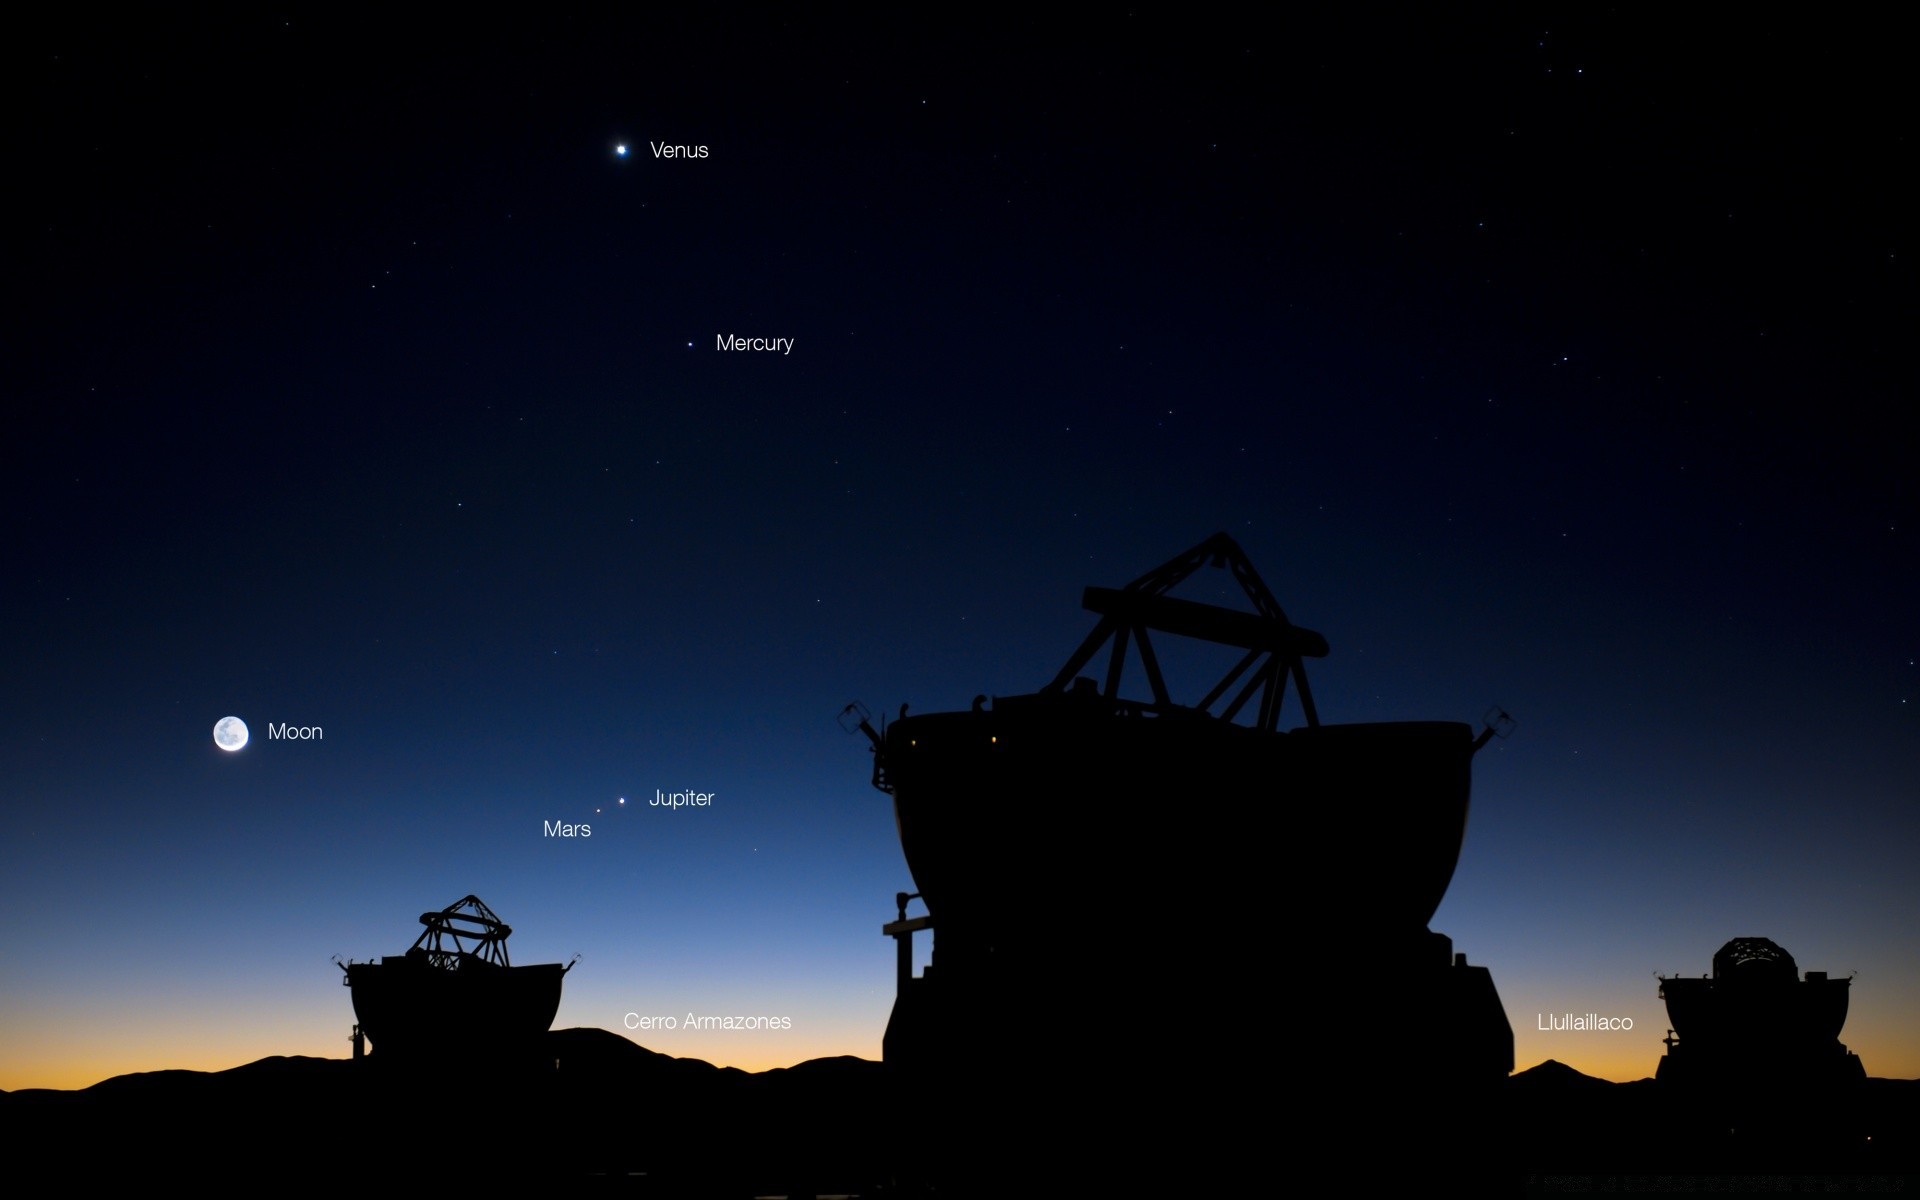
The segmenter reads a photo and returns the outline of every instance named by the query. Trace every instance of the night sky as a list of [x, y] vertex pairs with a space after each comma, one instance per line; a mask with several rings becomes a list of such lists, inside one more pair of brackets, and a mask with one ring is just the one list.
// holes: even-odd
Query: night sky
[[[1770, 936], [1810, 969], [1857, 974], [1845, 1040], [1874, 1076], [1920, 1077], [1920, 571], [1916, 565], [1913, 148], [1907, 53], [1863, 15], [1761, 24], [1587, 8], [1552, 17], [1352, 9], [1245, 22], [1179, 5], [1054, 24], [832, 9], [412, 17], [304, 6], [43, 16], [10, 32], [0, 478], [7, 509], [0, 639], [0, 1088], [74, 1087], [133, 1070], [228, 1067], [270, 1054], [347, 1055], [352, 1004], [330, 960], [400, 953], [425, 912], [475, 892], [512, 925], [515, 962], [578, 961], [555, 1025], [622, 1029], [626, 1013], [784, 1015], [791, 1031], [634, 1033], [652, 1049], [755, 1070], [837, 1053], [876, 1058], [893, 994], [892, 894], [913, 887], [867, 752], [833, 720], [848, 700], [931, 713], [1045, 684], [1091, 626], [1079, 589], [1120, 585], [1220, 529], [1238, 539], [1294, 621], [1325, 633], [1333, 652], [1308, 670], [1325, 721], [1517, 717], [1517, 733], [1480, 754], [1461, 867], [1432, 926], [1494, 975], [1525, 1068], [1549, 1057], [1613, 1080], [1652, 1074], [1667, 1026], [1654, 972], [1700, 975], [1729, 937]], [[1363, 848], [1313, 844], [1289, 826], [1295, 803], [1197, 772], [1189, 793], [1138, 798], [1125, 820], [1200, 822], [1272, 844], [1275, 876], [1341, 871]], [[1371, 1043], [1420, 1031], [1343, 1029], [1332, 977], [1367, 972], [1368, 947], [1327, 963], [1289, 957], [1312, 912], [1266, 912], [1259, 963], [1301, 975], [1282, 1024]], [[1272, 1013], [1219, 1013], [1196, 978], [1191, 1012], [1138, 1014], [1142, 1046], [1280, 1070]], [[1634, 1032], [1536, 1032], [1538, 1013], [1631, 1017]], [[1227, 575], [1205, 571], [1176, 595], [1226, 603]], [[793, 340], [790, 352], [715, 350], [725, 336]], [[232, 713], [254, 740], [230, 755], [210, 735]], [[648, 797], [712, 792], [710, 807], [662, 812]], [[320, 741], [269, 740], [269, 723], [321, 727]], [[543, 821], [591, 824], [588, 839], [544, 837]]]

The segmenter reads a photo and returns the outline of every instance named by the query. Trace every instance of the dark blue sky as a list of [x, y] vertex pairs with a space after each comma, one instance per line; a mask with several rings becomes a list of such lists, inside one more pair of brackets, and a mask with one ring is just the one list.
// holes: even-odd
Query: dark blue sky
[[[880, 925], [909, 878], [866, 756], [831, 720], [847, 699], [929, 712], [1046, 683], [1090, 625], [1078, 589], [1122, 583], [1220, 528], [1239, 538], [1292, 617], [1330, 640], [1311, 677], [1325, 720], [1520, 718], [1520, 733], [1481, 756], [1462, 867], [1434, 925], [1495, 975], [1527, 1065], [1549, 1056], [1616, 1079], [1651, 1073], [1664, 1027], [1652, 971], [1699, 973], [1730, 936], [1773, 936], [1810, 968], [1860, 972], [1846, 1038], [1873, 1074], [1920, 1076], [1915, 582], [1912, 163], [1893, 48], [1857, 28], [1695, 26], [1625, 14], [1428, 16], [1383, 9], [1244, 25], [1173, 9], [1053, 26], [839, 11], [379, 21], [300, 6], [287, 11], [44, 18], [4, 51], [27, 96], [9, 115], [17, 214], [7, 233], [5, 691], [1, 1087], [77, 1085], [132, 1068], [224, 1066], [269, 1053], [342, 1053], [352, 1010], [326, 958], [399, 952], [420, 913], [475, 891], [514, 925], [521, 962], [582, 956], [559, 1022], [619, 1029], [625, 1012], [750, 1011], [792, 1016], [792, 1032], [652, 1038], [654, 1049], [758, 1068], [836, 1052], [877, 1056], [893, 983]], [[1642, 1034], [1530, 1034], [1536, 1010], [1631, 1014]], [[1262, 799], [1205, 790], [1167, 804], [1236, 827]], [[711, 809], [661, 814], [634, 801], [684, 787], [718, 794]], [[720, 334], [796, 339], [791, 355], [716, 352]], [[253, 725], [255, 744], [225, 756], [208, 735], [228, 712]], [[276, 721], [322, 726], [323, 742], [267, 742]], [[543, 838], [547, 819], [593, 822], [590, 841]], [[649, 142], [708, 146], [705, 160], [654, 159]], [[1294, 869], [1338, 869], [1338, 855], [1303, 846]], [[1224, 580], [1206, 575], [1181, 594], [1218, 600]]]

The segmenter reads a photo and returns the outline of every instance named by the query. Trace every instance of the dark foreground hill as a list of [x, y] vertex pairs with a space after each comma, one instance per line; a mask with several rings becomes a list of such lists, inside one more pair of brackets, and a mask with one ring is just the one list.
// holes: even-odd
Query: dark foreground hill
[[873, 1149], [883, 1114], [881, 1064], [849, 1057], [821, 1059], [755, 1074], [655, 1053], [605, 1030], [569, 1029], [548, 1034], [552, 1067], [509, 1074], [452, 1067], [432, 1072], [395, 1072], [378, 1063], [277, 1056], [221, 1072], [164, 1071], [117, 1077], [77, 1092], [30, 1090], [0, 1095], [0, 1121], [8, 1130], [17, 1171], [50, 1182], [136, 1177], [150, 1181], [250, 1180], [274, 1188], [296, 1181], [393, 1181], [617, 1179], [626, 1194], [735, 1196], [871, 1191], [878, 1170]]
[[[604, 1030], [569, 1029], [547, 1035], [551, 1062], [516, 1076], [456, 1070], [402, 1076], [377, 1063], [276, 1056], [222, 1072], [165, 1071], [118, 1077], [83, 1090], [0, 1093], [0, 1126], [8, 1131], [17, 1177], [59, 1185], [103, 1179], [254, 1184], [277, 1189], [305, 1180], [443, 1191], [451, 1183], [583, 1184], [640, 1196], [902, 1195], [886, 1186], [925, 1128], [926, 1110], [912, 1099], [890, 1096], [882, 1064], [842, 1056], [754, 1074], [660, 1054]], [[1675, 1097], [1650, 1080], [1613, 1084], [1550, 1061], [1511, 1077], [1485, 1113], [1451, 1115], [1490, 1136], [1424, 1144], [1490, 1147], [1489, 1162], [1426, 1154], [1422, 1166], [1393, 1157], [1429, 1133], [1370, 1125], [1366, 1115], [1399, 1087], [1391, 1081], [1322, 1085], [1320, 1115], [1283, 1114], [1276, 1095], [1223, 1066], [1219, 1087], [1266, 1112], [1270, 1136], [1232, 1163], [1192, 1162], [1195, 1178], [1250, 1171], [1269, 1180], [1319, 1178], [1335, 1190], [1388, 1169], [1415, 1192], [1442, 1191], [1457, 1172], [1471, 1177], [1475, 1194], [1554, 1194], [1572, 1191], [1915, 1193], [1920, 1181], [1920, 1081], [1868, 1079], [1833, 1136], [1713, 1129], [1691, 1099]], [[1112, 1145], [1109, 1161], [1084, 1163], [1084, 1179], [1113, 1181], [1145, 1153], [1140, 1146]], [[1137, 1059], [1140, 1104], [1167, 1110], [1190, 1101], [1155, 1088], [1152, 1059]], [[1178, 1146], [1149, 1148], [1156, 1161], [1183, 1161]], [[1038, 1194], [1014, 1177], [998, 1195]], [[1035, 1077], [1008, 1071], [1009, 1090]], [[1155, 1194], [1219, 1194], [1176, 1187]], [[1037, 1170], [1057, 1180], [1060, 1163]]]
[[1624, 1083], [1594, 1079], [1551, 1059], [1507, 1079], [1503, 1119], [1509, 1160], [1526, 1168], [1522, 1188], [1533, 1195], [1577, 1192], [1920, 1194], [1920, 1080], [1867, 1079], [1856, 1092], [1784, 1094], [1763, 1104], [1740, 1102], [1747, 1097], [1714, 1098], [1664, 1087], [1650, 1078]]

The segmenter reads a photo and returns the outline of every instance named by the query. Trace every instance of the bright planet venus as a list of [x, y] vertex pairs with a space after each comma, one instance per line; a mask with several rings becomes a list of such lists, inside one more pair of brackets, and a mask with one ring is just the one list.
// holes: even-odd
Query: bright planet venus
[[249, 731], [244, 721], [236, 716], [225, 716], [215, 724], [213, 734], [216, 744], [222, 749], [230, 752], [239, 750], [247, 744], [249, 737]]

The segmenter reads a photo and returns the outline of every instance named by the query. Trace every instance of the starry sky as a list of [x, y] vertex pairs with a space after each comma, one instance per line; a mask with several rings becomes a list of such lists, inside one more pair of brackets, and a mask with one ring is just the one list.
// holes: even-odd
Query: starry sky
[[[1525, 1067], [1551, 1057], [1607, 1079], [1651, 1075], [1666, 1026], [1654, 972], [1702, 974], [1729, 937], [1771, 936], [1809, 969], [1857, 975], [1845, 1040], [1875, 1076], [1920, 1077], [1920, 575], [1915, 559], [1912, 146], [1896, 48], [1858, 20], [1762, 24], [1607, 11], [1288, 13], [1254, 25], [1178, 5], [1060, 23], [819, 8], [398, 17], [302, 6], [39, 14], [0, 48], [11, 80], [0, 469], [8, 522], [0, 629], [0, 1088], [81, 1086], [129, 1070], [227, 1067], [270, 1054], [346, 1055], [353, 1010], [331, 961], [403, 951], [421, 913], [475, 892], [514, 926], [515, 962], [578, 961], [555, 1025], [621, 1029], [627, 1013], [785, 1015], [791, 1030], [634, 1035], [653, 1049], [756, 1070], [843, 1052], [876, 1058], [892, 997], [891, 897], [912, 885], [864, 747], [833, 720], [847, 700], [932, 712], [1044, 685], [1091, 626], [1079, 589], [1120, 585], [1219, 529], [1238, 539], [1295, 621], [1325, 633], [1333, 652], [1308, 668], [1323, 720], [1474, 719], [1498, 703], [1519, 729], [1481, 754], [1461, 867], [1432, 926], [1494, 975]], [[1200, 777], [1190, 796], [1138, 798], [1143, 818], [1242, 820], [1248, 797]], [[1271, 1070], [1252, 1015], [1167, 1041]], [[1538, 1013], [1631, 1017], [1633, 1033], [1537, 1032]], [[1277, 870], [1339, 869], [1275, 823]], [[235, 713], [254, 731], [239, 754], [214, 747], [213, 722]], [[723, 336], [794, 339], [790, 353], [715, 350]], [[691, 788], [715, 803], [663, 813], [647, 797]], [[1225, 603], [1226, 577], [1206, 572], [1177, 595]], [[1309, 913], [1272, 913], [1273, 963]], [[321, 727], [320, 741], [268, 740], [269, 723]], [[591, 823], [590, 839], [546, 838], [543, 821]]]

